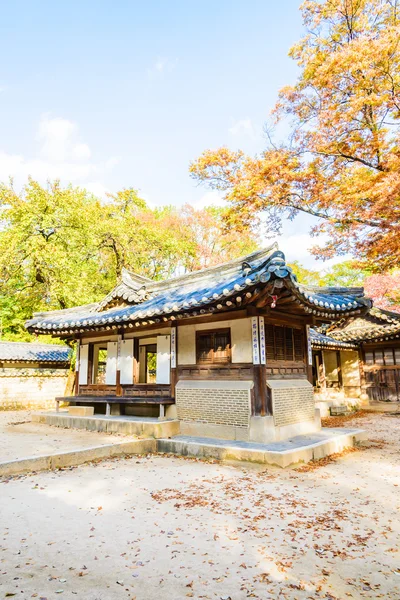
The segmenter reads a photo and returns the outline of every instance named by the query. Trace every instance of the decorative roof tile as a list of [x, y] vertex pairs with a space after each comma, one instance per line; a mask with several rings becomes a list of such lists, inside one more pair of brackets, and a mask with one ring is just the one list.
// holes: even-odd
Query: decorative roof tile
[[396, 339], [400, 339], [400, 314], [374, 307], [365, 315], [339, 323], [329, 328], [329, 336], [337, 340], [344, 341], [350, 341], [360, 343], [371, 341], [384, 341]]
[[[280, 293], [284, 291], [303, 312], [330, 321], [346, 316], [359, 314], [371, 306], [371, 302], [364, 297], [362, 288], [319, 288], [299, 284], [291, 269], [286, 263], [284, 254], [274, 244], [268, 248], [218, 266], [162, 281], [155, 282], [124, 271], [122, 279], [108, 296], [97, 304], [46, 313], [37, 313], [26, 325], [29, 330], [35, 332], [70, 333], [94, 329], [109, 329], [121, 326], [129, 327], [189, 316], [210, 312], [227, 311], [252, 302], [252, 298], [270, 290], [269, 297], [276, 295], [279, 310]], [[114, 299], [118, 301], [119, 306], [114, 306]]]
[[341, 341], [334, 338], [330, 336], [324, 334], [310, 327], [310, 337], [312, 348], [316, 350], [323, 349], [341, 350], [352, 349], [357, 349], [358, 347], [357, 343], [349, 341]]

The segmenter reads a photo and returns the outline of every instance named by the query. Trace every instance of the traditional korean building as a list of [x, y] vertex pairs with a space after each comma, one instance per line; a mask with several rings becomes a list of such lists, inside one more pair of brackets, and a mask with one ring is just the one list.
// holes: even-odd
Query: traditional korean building
[[65, 393], [68, 377], [71, 356], [72, 352], [68, 346], [38, 343], [12, 342], [0, 342], [0, 410], [11, 410], [29, 408], [43, 408], [54, 406], [55, 398]]
[[400, 314], [393, 312], [373, 307], [364, 315], [339, 322], [335, 325], [331, 325], [328, 332], [329, 337], [338, 345], [349, 344], [356, 348], [359, 354], [361, 397], [371, 402], [382, 401], [400, 401]]
[[284, 255], [274, 246], [222, 265], [163, 281], [153, 281], [124, 270], [121, 280], [105, 299], [96, 304], [35, 315], [27, 324], [29, 331], [78, 341], [78, 351], [75, 395], [64, 400], [95, 406], [97, 412], [156, 415], [179, 419], [183, 434], [267, 442], [317, 430], [321, 425], [314, 404], [310, 326], [363, 315], [371, 306], [360, 288], [317, 288], [300, 285], [286, 263]]
[[312, 328], [310, 334], [313, 356], [313, 368], [312, 366], [315, 405], [320, 411], [322, 417], [328, 416], [331, 407], [345, 405], [350, 408], [357, 407], [367, 403], [367, 396], [363, 393], [361, 385], [362, 381], [362, 365], [360, 361], [360, 351], [359, 344], [353, 340], [343, 341], [322, 333]]

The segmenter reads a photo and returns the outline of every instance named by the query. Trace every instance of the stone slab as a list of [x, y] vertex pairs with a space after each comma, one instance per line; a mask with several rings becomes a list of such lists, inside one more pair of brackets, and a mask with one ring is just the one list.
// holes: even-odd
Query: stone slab
[[193, 456], [201, 458], [213, 458], [219, 460], [249, 461], [278, 466], [283, 468], [300, 463], [306, 463], [312, 460], [317, 460], [331, 454], [336, 453], [362, 442], [366, 437], [366, 432], [359, 430], [337, 429], [331, 429], [313, 434], [300, 436], [281, 442], [274, 442], [267, 444], [244, 442], [233, 440], [217, 440], [209, 438], [196, 438], [188, 436], [177, 436], [170, 440], [161, 439], [157, 441], [157, 448], [158, 452], [187, 456]]
[[80, 465], [88, 462], [120, 456], [152, 453], [156, 452], [156, 445], [157, 443], [155, 439], [147, 439], [145, 440], [136, 440], [81, 449], [67, 452], [63, 452], [52, 454], [46, 456], [30, 457], [22, 459], [0, 463], [0, 477], [18, 475], [26, 473]]
[[178, 420], [174, 419], [166, 419], [161, 421], [157, 418], [146, 417], [120, 416], [104, 416], [100, 415], [90, 416], [73, 416], [67, 413], [42, 413], [42, 414], [32, 414], [32, 421], [59, 427], [78, 429], [85, 429], [89, 431], [95, 431], [114, 434], [139, 436], [147, 438], [166, 438], [180, 434], [180, 425]]

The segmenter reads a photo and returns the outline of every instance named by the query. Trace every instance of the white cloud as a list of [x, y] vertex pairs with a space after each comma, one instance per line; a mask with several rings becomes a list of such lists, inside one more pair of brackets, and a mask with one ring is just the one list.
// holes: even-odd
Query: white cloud
[[153, 79], [155, 77], [163, 75], [164, 73], [168, 73], [174, 70], [177, 64], [177, 59], [171, 59], [167, 57], [158, 57], [153, 64], [147, 71], [149, 78]]
[[234, 136], [243, 135], [255, 138], [255, 133], [253, 125], [251, 119], [248, 117], [237, 121], [228, 130], [230, 134]]
[[49, 115], [43, 115], [40, 121], [38, 132], [38, 139], [41, 143], [41, 148], [40, 153], [43, 158], [52, 162], [61, 162], [69, 160], [78, 160], [90, 158], [91, 154], [89, 146], [79, 140], [79, 132], [77, 124], [64, 118], [56, 117], [52, 117]]
[[111, 170], [117, 163], [119, 159], [115, 157], [111, 157], [103, 163], [95, 163], [89, 160], [91, 156], [91, 151], [89, 145], [80, 139], [79, 128], [76, 123], [60, 117], [52, 117], [48, 115], [43, 115], [40, 120], [37, 133], [37, 139], [39, 143], [38, 155], [32, 158], [26, 157], [21, 154], [10, 154], [0, 149], [0, 181], [5, 181], [10, 177], [15, 178], [17, 185], [23, 185], [29, 175], [43, 183], [49, 179], [60, 179], [65, 182], [77, 183], [84, 186], [85, 182], [96, 187], [91, 189], [103, 197], [105, 188], [103, 184], [95, 179], [106, 170]]
[[216, 190], [208, 192], [204, 195], [198, 200], [196, 202], [192, 203], [193, 207], [197, 210], [201, 210], [208, 207], [212, 206], [221, 207], [226, 207], [227, 205], [226, 201], [224, 201], [220, 193]]
[[102, 182], [98, 181], [92, 181], [94, 182], [89, 182], [84, 185], [85, 189], [92, 193], [92, 194], [98, 198], [105, 200], [107, 200], [107, 193], [110, 193], [110, 191]]
[[105, 167], [107, 170], [111, 170], [120, 162], [120, 158], [118, 157], [110, 157], [105, 163]]
[[90, 149], [88, 145], [84, 143], [78, 143], [73, 147], [72, 152], [73, 156], [77, 159], [79, 160], [83, 159], [89, 159], [91, 155], [91, 153]]

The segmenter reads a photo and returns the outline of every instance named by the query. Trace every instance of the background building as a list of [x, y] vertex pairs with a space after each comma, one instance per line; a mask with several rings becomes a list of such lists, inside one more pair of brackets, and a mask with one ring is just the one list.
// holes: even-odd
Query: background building
[[66, 346], [49, 344], [14, 342], [0, 342], [0, 410], [8, 410], [26, 408], [39, 408], [54, 407], [55, 398], [66, 393], [71, 355], [71, 350]]

